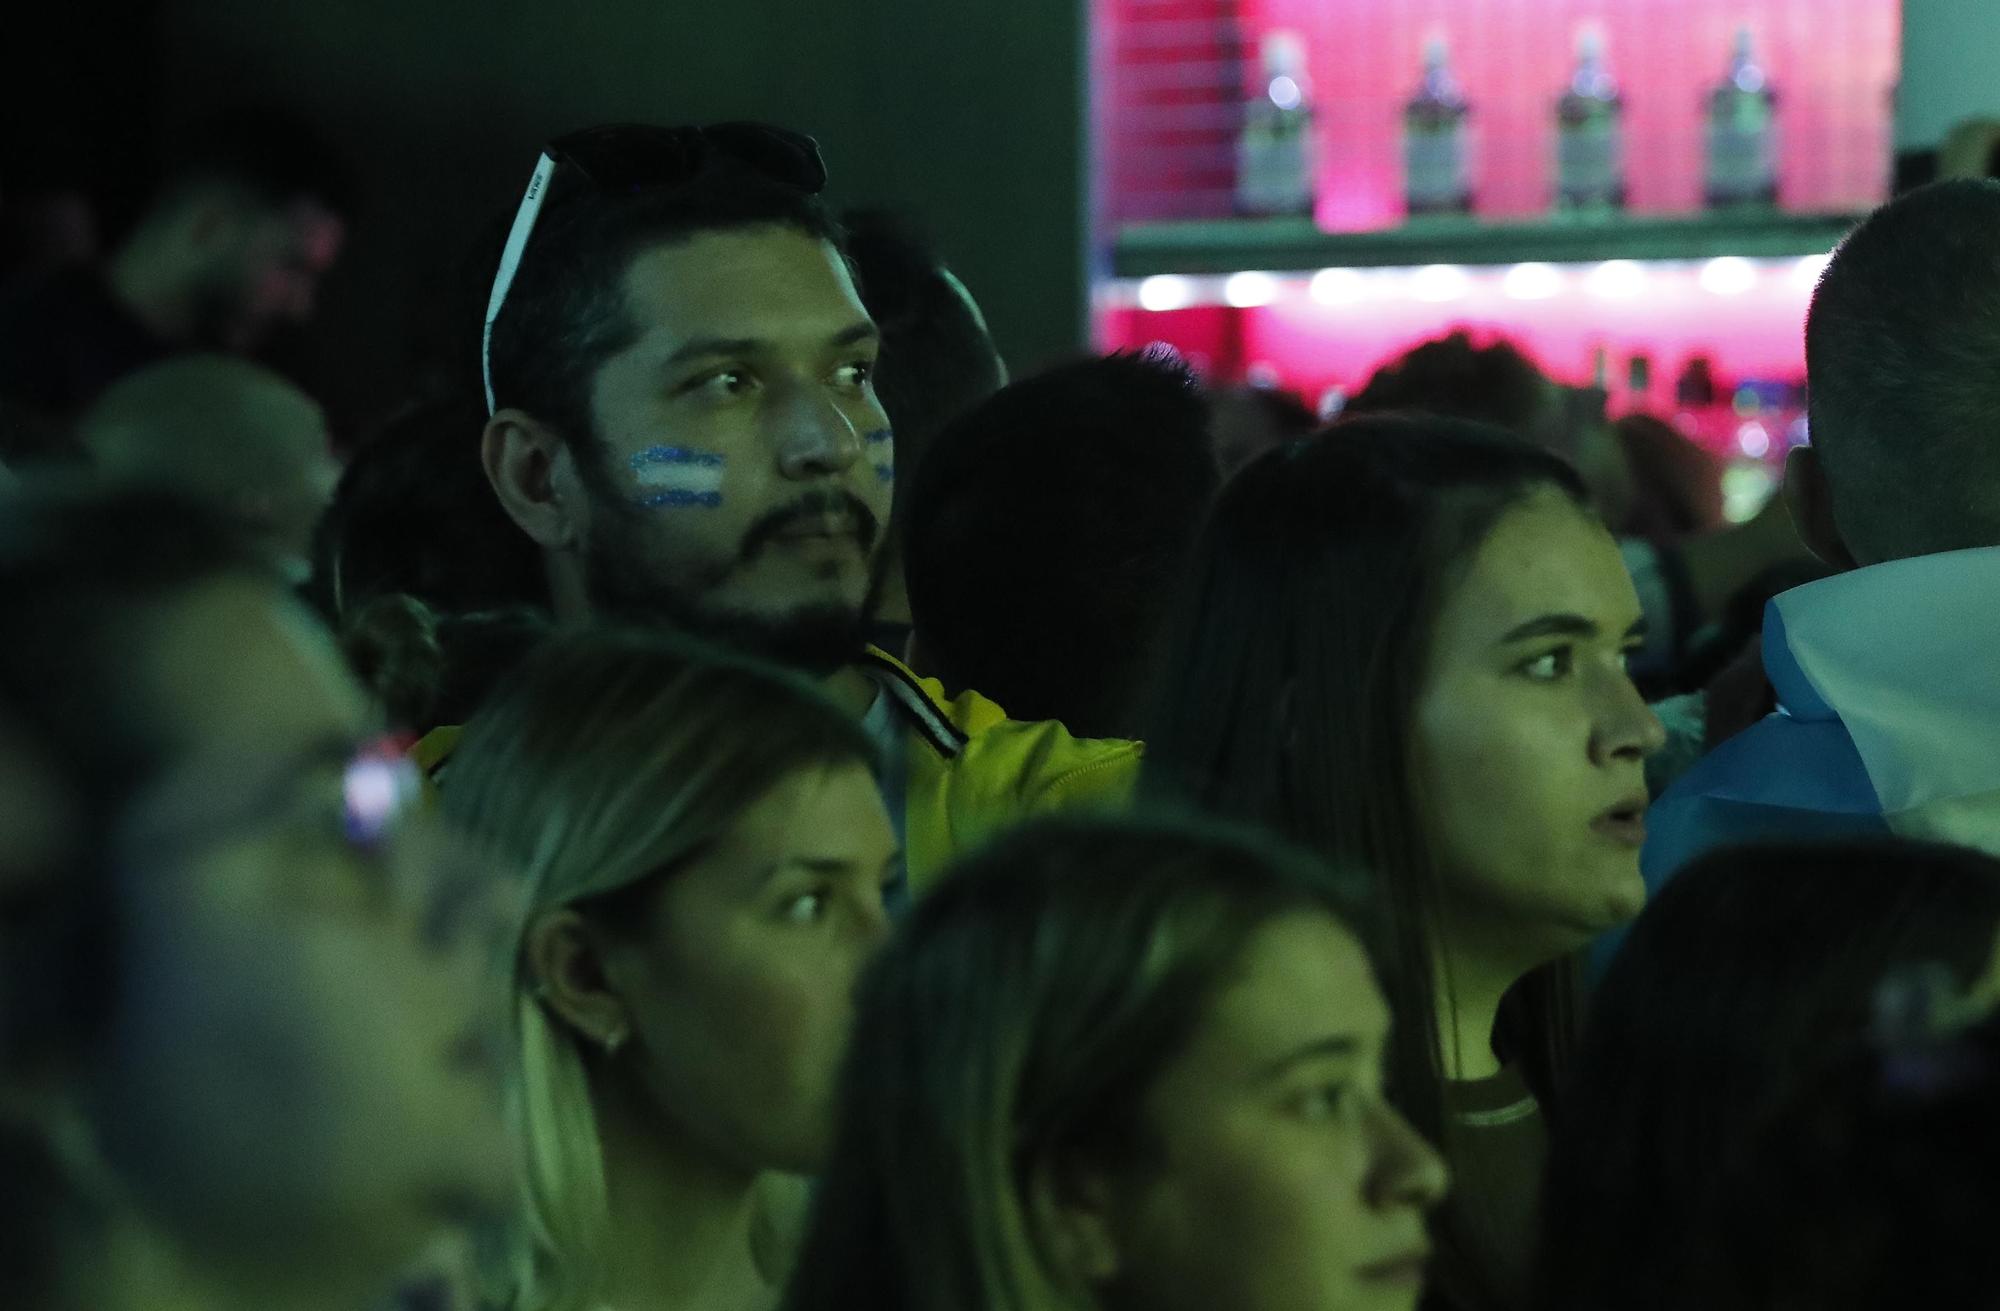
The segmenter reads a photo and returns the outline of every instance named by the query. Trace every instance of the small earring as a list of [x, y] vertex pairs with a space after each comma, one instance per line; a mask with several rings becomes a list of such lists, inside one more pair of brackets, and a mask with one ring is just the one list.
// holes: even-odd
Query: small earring
[[614, 1057], [627, 1040], [628, 1034], [625, 1028], [621, 1027], [607, 1034], [602, 1041], [607, 1057]]

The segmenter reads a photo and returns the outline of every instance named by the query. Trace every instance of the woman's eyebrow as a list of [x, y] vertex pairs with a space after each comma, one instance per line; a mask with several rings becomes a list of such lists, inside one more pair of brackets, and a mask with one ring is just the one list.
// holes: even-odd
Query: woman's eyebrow
[[[1589, 640], [1598, 638], [1602, 632], [1601, 626], [1594, 621], [1580, 614], [1560, 612], [1547, 614], [1527, 621], [1511, 629], [1499, 639], [1499, 644], [1504, 645], [1535, 638], [1554, 636], [1566, 636]], [[1628, 639], [1644, 638], [1648, 630], [1648, 621], [1642, 616], [1629, 626], [1624, 636]]]

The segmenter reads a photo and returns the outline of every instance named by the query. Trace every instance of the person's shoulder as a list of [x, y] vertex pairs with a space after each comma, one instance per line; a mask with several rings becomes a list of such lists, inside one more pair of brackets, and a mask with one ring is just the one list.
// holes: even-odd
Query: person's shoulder
[[939, 680], [921, 675], [888, 653], [871, 647], [864, 657], [864, 670], [890, 694], [930, 751], [958, 772], [990, 774], [1029, 800], [1061, 801], [1129, 792], [1143, 751], [1139, 743], [1130, 740], [1080, 738], [1055, 721], [1027, 721], [1010, 718], [1002, 706], [974, 690], [949, 691]]

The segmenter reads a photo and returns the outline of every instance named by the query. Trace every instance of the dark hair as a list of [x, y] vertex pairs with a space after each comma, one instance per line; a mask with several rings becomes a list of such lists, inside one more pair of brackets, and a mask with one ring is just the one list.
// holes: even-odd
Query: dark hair
[[862, 984], [844, 1074], [836, 1141], [785, 1303], [789, 1311], [906, 1311], [947, 1306], [966, 1311], [1026, 1311], [1054, 1305], [1025, 1194], [1036, 1173], [1061, 1159], [1147, 1160], [1156, 1148], [1140, 1112], [1148, 1090], [1189, 1038], [1259, 930], [1281, 916], [1302, 911], [1333, 915], [1369, 941], [1360, 884], [1267, 840], [1179, 820], [1044, 820], [1021, 829], [959, 865], [916, 910]]
[[[1169, 639], [1141, 783], [1143, 794], [1265, 827], [1331, 860], [1372, 870], [1403, 968], [1384, 980], [1396, 1019], [1392, 1081], [1405, 1114], [1431, 1141], [1443, 1141], [1442, 1064], [1431, 938], [1442, 891], [1412, 750], [1412, 728], [1438, 612], [1472, 555], [1510, 508], [1540, 490], [1552, 490], [1583, 508], [1586, 490], [1568, 464], [1495, 428], [1446, 419], [1383, 416], [1346, 420], [1252, 461], [1223, 491], [1195, 550], [1187, 590]], [[1514, 989], [1497, 1038], [1538, 1094], [1549, 1095], [1571, 1034], [1567, 965], [1539, 969]]]
[[359, 188], [352, 165], [327, 137], [300, 115], [275, 105], [242, 105], [222, 110], [191, 125], [168, 150], [158, 202], [167, 202], [197, 187], [219, 185], [242, 188], [273, 209], [301, 199], [313, 201], [344, 217], [352, 219], [359, 205]]
[[932, 673], [954, 690], [976, 688], [1020, 719], [1057, 720], [1081, 736], [1132, 736], [1167, 610], [1218, 479], [1208, 440], [1206, 404], [1186, 366], [1161, 356], [1121, 354], [1073, 363], [1010, 385], [940, 433], [906, 497], [905, 571], [920, 650]]
[[178, 745], [134, 694], [134, 645], [152, 608], [206, 581], [236, 575], [279, 583], [235, 522], [158, 492], [123, 492], [111, 497], [73, 490], [45, 488], [9, 498], [0, 521], [0, 612], [8, 616], [8, 639], [0, 644], [0, 692], [11, 719], [54, 773], [75, 807], [75, 842], [63, 873], [10, 912], [0, 953], [0, 1066], [27, 1068], [88, 1046], [107, 1017], [112, 998], [116, 905], [106, 888], [112, 873], [114, 830], [129, 804], [166, 767]]
[[2000, 417], [2000, 384], [1992, 363], [2000, 353], [2000, 181], [1953, 180], [1919, 188], [1876, 211], [1839, 245], [1813, 296], [1806, 329], [1811, 433], [1829, 481], [1840, 529], [1864, 557], [1894, 558], [2000, 544], [2000, 447], [1993, 434]]
[[861, 209], [842, 214], [846, 253], [856, 274], [863, 304], [883, 335], [873, 379], [877, 397], [891, 421], [896, 440], [898, 462], [910, 470], [918, 466], [930, 441], [946, 424], [1001, 388], [1005, 380], [996, 346], [978, 312], [954, 282], [936, 253], [896, 215], [880, 209]]
[[[499, 406], [521, 408], [554, 427], [582, 458], [592, 454], [595, 429], [589, 399], [592, 379], [606, 360], [635, 341], [640, 331], [626, 304], [624, 280], [635, 258], [649, 249], [685, 242], [702, 233], [766, 226], [789, 228], [839, 247], [841, 229], [818, 198], [719, 156], [688, 184], [614, 196], [594, 189], [569, 170], [558, 170], [491, 337], [493, 393]], [[507, 203], [506, 218], [511, 222], [518, 194]], [[478, 367], [476, 354], [465, 361], [468, 371]]]
[[1721, 469], [1715, 458], [1668, 423], [1648, 414], [1630, 414], [1616, 421], [1614, 428], [1623, 456], [1632, 473], [1633, 501], [1623, 530], [1664, 546], [1716, 528], [1722, 523]]
[[1342, 413], [1353, 415], [1391, 411], [1418, 411], [1491, 424], [1526, 437], [1548, 405], [1548, 381], [1539, 368], [1511, 342], [1501, 339], [1477, 346], [1470, 334], [1462, 330], [1419, 344], [1375, 372], [1360, 392], [1351, 398]]
[[1689, 1256], [1687, 1232], [1712, 1203], [1716, 1166], [1803, 1073], [1864, 1034], [1876, 985], [1900, 968], [1936, 961], [1967, 985], [1985, 975], [2000, 926], [2000, 861], [1966, 849], [1876, 839], [1845, 844], [1744, 847], [1710, 854], [1676, 876], [1641, 916], [1597, 990], [1551, 1157], [1545, 1201], [1542, 1276], [1552, 1310], [1691, 1305], [1673, 1282]]
[[1735, 1162], [1723, 1168], [1713, 1204], [1676, 1246], [1696, 1268], [1693, 1296], [1682, 1305], [1724, 1311], [1874, 1311], [1887, 1307], [1963, 1307], [1989, 1305], [2000, 1278], [2000, 1246], [1994, 1242], [1994, 1163], [2000, 1155], [2000, 1020], [1991, 1018], [1957, 1035], [1873, 1043], [1806, 1079], [1803, 1089], [1764, 1121]]
[[352, 454], [315, 536], [313, 577], [307, 595], [329, 622], [341, 628], [375, 599], [396, 595], [414, 597], [438, 612], [453, 613], [549, 605], [539, 549], [507, 517], [485, 476], [478, 451], [485, 414], [477, 392], [432, 397], [403, 409]]
[[522, 608], [457, 614], [439, 614], [410, 596], [388, 595], [375, 598], [350, 616], [337, 635], [344, 656], [361, 683], [371, 690], [391, 725], [420, 732], [440, 726], [465, 725], [478, 711], [498, 684], [554, 632], [554, 621], [543, 611]]

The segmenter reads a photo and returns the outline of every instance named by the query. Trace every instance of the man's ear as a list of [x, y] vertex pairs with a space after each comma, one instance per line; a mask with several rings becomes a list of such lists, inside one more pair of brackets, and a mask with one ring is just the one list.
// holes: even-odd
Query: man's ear
[[1035, 1238], [1059, 1284], [1079, 1292], [1096, 1290], [1119, 1275], [1121, 1263], [1112, 1214], [1112, 1188], [1109, 1176], [1097, 1167], [1046, 1161], [1030, 1172], [1025, 1183], [1029, 1194], [1023, 1201]]
[[1810, 447], [1796, 447], [1788, 453], [1784, 489], [1787, 506], [1799, 537], [1816, 557], [1830, 568], [1841, 571], [1857, 569], [1859, 564], [1842, 538], [1834, 518], [1831, 490], [1817, 452]]
[[481, 458], [485, 473], [507, 515], [533, 540], [546, 549], [561, 550], [572, 547], [583, 537], [582, 498], [575, 494], [573, 459], [569, 446], [549, 426], [518, 408], [500, 409], [487, 423], [482, 435]]
[[523, 947], [529, 982], [548, 1011], [589, 1046], [614, 1052], [630, 1034], [631, 1020], [624, 1002], [609, 986], [599, 937], [579, 912], [566, 907], [545, 913], [531, 922], [524, 937]]

